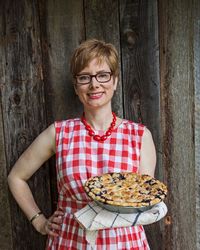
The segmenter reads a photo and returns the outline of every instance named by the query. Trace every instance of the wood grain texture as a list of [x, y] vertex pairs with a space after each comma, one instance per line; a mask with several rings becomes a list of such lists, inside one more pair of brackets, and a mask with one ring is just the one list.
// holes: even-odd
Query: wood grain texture
[[51, 0], [49, 1], [40, 1], [40, 18], [42, 46], [43, 64], [45, 88], [46, 97], [48, 122], [51, 123], [54, 121], [79, 116], [82, 112], [82, 106], [75, 93], [72, 83], [72, 77], [69, 70], [71, 57], [74, 50], [85, 38], [84, 32], [83, 5], [82, 0], [72, 1], [64, 1], [66, 0], [56, 1]]
[[[46, 123], [44, 99], [44, 86], [42, 76], [41, 57], [41, 53], [39, 35], [39, 19], [37, 7], [35, 2], [23, 0], [19, 1], [8, 1], [1, 4], [3, 15], [0, 26], [3, 42], [1, 47], [0, 56], [3, 61], [0, 65], [4, 77], [1, 80], [1, 98], [4, 127], [5, 145], [7, 168], [7, 173], [20, 155], [40, 132], [46, 127]], [[35, 231], [10, 195], [10, 207], [12, 226], [12, 231], [13, 249], [17, 250], [38, 249], [44, 249], [45, 243], [45, 238]], [[48, 169], [47, 167], [40, 170], [33, 176], [29, 182], [31, 188], [34, 196], [41, 210], [46, 214], [50, 214], [50, 207], [49, 180]]]
[[[74, 1], [66, 0], [54, 1], [9, 0], [0, 2], [0, 105], [0, 203], [5, 211], [1, 212], [0, 219], [5, 226], [0, 228], [0, 250], [43, 250], [46, 238], [36, 233], [11, 197], [7, 197], [6, 176], [16, 160], [23, 151], [42, 130], [55, 120], [80, 116], [82, 107], [73, 89], [71, 76], [69, 72], [69, 62], [74, 48], [83, 40], [94, 37], [113, 43], [119, 51], [121, 63], [120, 85], [113, 101], [113, 109], [119, 116], [136, 121], [141, 120], [152, 132], [156, 147], [158, 158], [156, 176], [167, 184], [169, 191], [167, 202], [169, 213], [162, 222], [146, 227], [147, 235], [152, 250], [164, 249], [177, 250], [200, 249], [200, 160], [199, 156], [200, 140], [200, 87], [199, 64], [200, 52], [199, 48], [200, 38], [200, 2], [196, 0], [192, 1], [184, 0], [151, 0], [121, 0], [117, 1], [101, 0], [78, 0]], [[55, 158], [46, 163], [46, 167], [39, 170], [29, 182], [37, 202], [43, 212], [49, 216], [52, 202], [55, 209], [57, 200], [56, 185]], [[160, 81], [159, 78], [159, 52], [160, 54]]]
[[[8, 195], [7, 176], [7, 171], [6, 166], [7, 166], [5, 154], [4, 132], [3, 125], [1, 104], [0, 106], [0, 156], [0, 202], [1, 206], [0, 221], [0, 249], [3, 250], [13, 250], [12, 245], [12, 234], [11, 219]], [[0, 62], [4, 61], [0, 59]], [[2, 78], [0, 81], [0, 86], [1, 82]], [[0, 68], [2, 69], [1, 65]], [[1, 14], [1, 9], [0, 12]]]
[[195, 146], [195, 167], [196, 175], [195, 173], [196, 189], [196, 234], [197, 242], [196, 249], [200, 249], [200, 50], [199, 46], [200, 42], [200, 2], [195, 0], [194, 4], [195, 8], [194, 15], [194, 64], [194, 99], [195, 103], [194, 114]]
[[163, 249], [196, 249], [196, 186], [194, 185], [195, 175], [194, 148], [194, 92], [193, 65], [193, 12], [195, 7], [191, 1], [183, 0], [169, 1], [163, 0], [159, 2], [160, 44], [160, 63], [161, 85], [161, 103], [163, 146], [163, 163], [165, 180], [169, 189], [167, 202], [169, 211], [168, 215], [165, 219], [165, 234], [163, 240]]
[[[101, 39], [107, 42], [113, 43], [118, 51], [120, 58], [120, 43], [119, 24], [118, 19], [119, 21], [119, 16], [118, 1], [114, 1], [104, 0], [105, 1], [97, 0], [84, 0], [85, 20], [85, 25], [86, 39], [93, 38]], [[120, 80], [117, 89], [112, 101], [112, 105], [113, 111], [117, 113], [118, 116], [123, 117], [123, 105], [122, 88], [122, 84]], [[121, 79], [121, 73], [119, 78]]]
[[[158, 24], [157, 1], [136, 0], [134, 1], [128, 0], [126, 1], [122, 0], [120, 3], [120, 23], [122, 62], [123, 88], [125, 116], [128, 119], [143, 123], [149, 128], [152, 133], [156, 148], [157, 154], [157, 158], [156, 177], [163, 180], [161, 160], [162, 152], [160, 140], [160, 96], [159, 73], [159, 53], [158, 30]], [[163, 222], [146, 227], [147, 236], [150, 245], [154, 250], [159, 248], [158, 242], [162, 241]]]
[[[83, 4], [81, 0], [73, 1], [56, 1], [50, 0], [49, 2], [45, 1], [39, 1], [42, 50], [43, 74], [45, 86], [45, 98], [47, 118], [48, 125], [56, 120], [67, 119], [80, 116], [82, 112], [82, 105], [75, 93], [72, 81], [72, 77], [70, 71], [70, 62], [73, 51], [85, 38], [84, 31], [83, 8]], [[50, 179], [51, 184], [52, 204], [55, 211], [57, 203], [57, 183], [56, 178], [55, 157], [49, 161], [51, 180]]]

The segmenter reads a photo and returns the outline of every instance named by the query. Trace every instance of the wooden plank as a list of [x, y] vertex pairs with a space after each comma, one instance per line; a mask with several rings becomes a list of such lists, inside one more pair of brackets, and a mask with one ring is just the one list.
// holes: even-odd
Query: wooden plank
[[[0, 249], [3, 250], [12, 250], [12, 231], [11, 224], [10, 209], [9, 204], [8, 195], [7, 176], [6, 166], [7, 166], [5, 154], [4, 134], [2, 117], [2, 113], [1, 104], [0, 107], [0, 156], [0, 202], [1, 206], [0, 221], [1, 226], [0, 229]], [[1, 78], [0, 82], [0, 86], [1, 86], [2, 80]], [[0, 60], [1, 62], [4, 60]], [[2, 69], [1, 65], [0, 68]]]
[[193, 113], [194, 109], [193, 105], [194, 101], [193, 59], [193, 12], [195, 8], [192, 1], [182, 0], [171, 1], [163, 0], [159, 2], [160, 44], [160, 63], [161, 85], [161, 103], [163, 146], [163, 163], [165, 179], [167, 183], [169, 191], [168, 196], [168, 217], [166, 217], [165, 234], [163, 240], [164, 249], [196, 249], [196, 187], [194, 183], [195, 179], [194, 144], [194, 120]]
[[[47, 119], [48, 125], [56, 120], [60, 120], [80, 116], [82, 112], [82, 105], [74, 91], [72, 83], [72, 78], [70, 72], [70, 61], [73, 51], [84, 39], [83, 4], [81, 0], [73, 1], [64, 1], [66, 0], [56, 1], [51, 0], [47, 2], [48, 1], [39, 1], [40, 13], [41, 40], [42, 44], [43, 72], [45, 87], [45, 96]], [[56, 208], [57, 198], [57, 184], [56, 180], [55, 157], [49, 161], [50, 166], [51, 184], [51, 191], [54, 210]]]
[[5, 60], [4, 55], [2, 52], [2, 50], [6, 41], [6, 40], [1, 38], [3, 38], [3, 31], [1, 28], [3, 25], [3, 5], [1, 1], [0, 6], [0, 38], [1, 36], [0, 43], [0, 202], [1, 206], [0, 221], [1, 226], [0, 229], [0, 249], [5, 250], [12, 250], [12, 231], [11, 222], [10, 209], [8, 196], [9, 194], [7, 184], [7, 165], [5, 153], [4, 132], [3, 123], [2, 102], [2, 95], [1, 91], [5, 82], [5, 75], [4, 68]]
[[[39, 17], [36, 2], [27, 0], [13, 1], [9, 0], [1, 4], [3, 15], [1, 26], [0, 24], [3, 43], [1, 47], [1, 58], [5, 59], [4, 63], [0, 65], [1, 69], [0, 72], [4, 72], [4, 77], [1, 83], [2, 112], [3, 114], [6, 158], [7, 164], [7, 170], [8, 172], [19, 156], [28, 146], [33, 140], [46, 126], [45, 108], [44, 99], [44, 86], [42, 76], [41, 57], [39, 23]], [[45, 245], [45, 238], [35, 231], [23, 214], [13, 199], [10, 197], [10, 207], [12, 226], [13, 249], [17, 250], [38, 249], [44, 249]], [[29, 183], [40, 209], [46, 214], [50, 213], [51, 204], [50, 206], [49, 181], [48, 168], [43, 168], [36, 173]]]
[[[120, 23], [121, 45], [123, 72], [122, 73], [125, 116], [128, 119], [143, 123], [149, 128], [152, 133], [156, 148], [157, 154], [157, 160], [156, 177], [162, 180], [163, 178], [162, 174], [161, 153], [162, 152], [160, 138], [160, 105], [159, 64], [159, 53], [158, 30], [158, 24], [157, 1], [137, 0], [134, 1], [130, 0], [120, 0]], [[160, 222], [145, 228], [147, 233], [147, 238], [152, 249], [160, 249], [157, 243], [162, 241], [163, 222]]]
[[[105, 0], [103, 1], [99, 0], [93, 1], [95, 0], [84, 0], [85, 14], [85, 24], [86, 38], [94, 38], [101, 39], [114, 44], [118, 51], [120, 57], [120, 43], [119, 24], [118, 19], [119, 21], [119, 16], [118, 1], [113, 1]], [[116, 92], [114, 96], [112, 101], [112, 105], [113, 111], [117, 113], [121, 117], [123, 117], [123, 108], [122, 89], [122, 85], [121, 81], [120, 81]], [[120, 78], [121, 80], [121, 75]]]
[[40, 1], [40, 18], [42, 46], [44, 76], [46, 101], [48, 107], [47, 112], [48, 122], [50, 123], [56, 120], [70, 118], [78, 116], [82, 113], [82, 106], [75, 93], [72, 83], [72, 78], [69, 70], [72, 53], [75, 48], [85, 39], [84, 30], [83, 3], [81, 0], [73, 1], [68, 1], [64, 0], [56, 1], [51, 0], [49, 1]]
[[199, 68], [200, 62], [200, 50], [199, 46], [200, 42], [200, 2], [198, 1], [194, 1], [195, 10], [194, 13], [194, 66], [194, 99], [195, 103], [194, 118], [194, 124], [195, 146], [195, 167], [196, 175], [195, 173], [196, 188], [197, 192], [196, 193], [196, 235], [197, 240], [196, 249], [200, 249], [200, 149], [200, 97], [200, 66]]

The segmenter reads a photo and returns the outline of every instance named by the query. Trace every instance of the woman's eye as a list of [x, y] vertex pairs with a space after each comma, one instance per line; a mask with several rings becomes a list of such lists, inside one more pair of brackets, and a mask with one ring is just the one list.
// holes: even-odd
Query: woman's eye
[[78, 79], [80, 81], [86, 81], [90, 80], [90, 77], [87, 75], [81, 75], [83, 76], [79, 76]]
[[109, 74], [103, 73], [99, 74], [98, 73], [98, 78], [108, 78], [109, 76]]

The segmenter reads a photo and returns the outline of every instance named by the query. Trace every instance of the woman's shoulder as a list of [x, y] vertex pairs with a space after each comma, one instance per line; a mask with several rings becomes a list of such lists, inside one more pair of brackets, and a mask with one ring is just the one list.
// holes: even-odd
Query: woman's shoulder
[[134, 130], [144, 130], [146, 127], [144, 124], [132, 121], [132, 120], [123, 119], [123, 124], [127, 127]]
[[81, 121], [80, 118], [69, 118], [71, 119], [61, 120], [57, 120], [53, 123], [56, 125], [54, 126], [59, 128], [63, 127], [70, 126], [68, 127], [80, 124]]
[[139, 123], [129, 120], [124, 119], [123, 122], [124, 125], [131, 135], [138, 136], [142, 138], [151, 138], [152, 136], [150, 131], [147, 127], [147, 126], [141, 123]]
[[125, 119], [123, 119], [123, 128], [125, 129], [124, 132], [133, 136], [137, 136], [141, 137], [143, 136], [146, 129], [146, 126], [144, 124], [136, 122], [131, 120]]

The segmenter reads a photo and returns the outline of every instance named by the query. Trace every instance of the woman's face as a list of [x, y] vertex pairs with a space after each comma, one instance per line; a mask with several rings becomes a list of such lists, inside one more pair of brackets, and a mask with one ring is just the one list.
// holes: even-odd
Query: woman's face
[[[97, 81], [95, 77], [92, 77], [91, 82], [88, 84], [83, 85], [77, 84], [75, 86], [75, 91], [77, 95], [78, 95], [80, 100], [83, 104], [85, 109], [94, 109], [102, 107], [110, 107], [112, 98], [117, 86], [118, 78], [111, 75], [111, 77], [109, 81], [104, 83], [101, 83]], [[110, 72], [112, 72], [111, 71], [108, 65], [105, 61], [100, 64], [98, 64], [97, 59], [93, 59], [78, 75], [96, 75], [97, 73]], [[104, 77], [103, 74], [102, 77]]]

